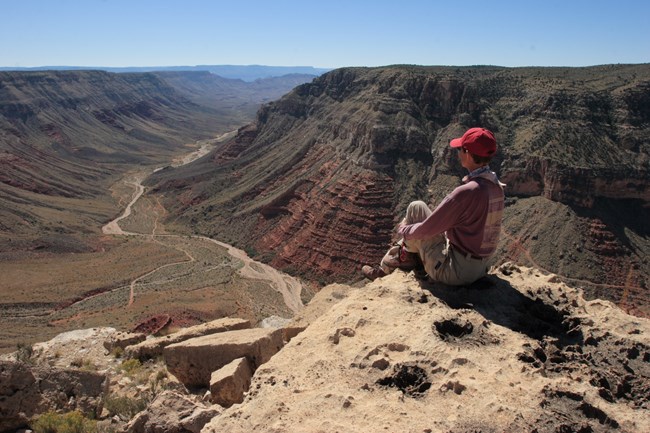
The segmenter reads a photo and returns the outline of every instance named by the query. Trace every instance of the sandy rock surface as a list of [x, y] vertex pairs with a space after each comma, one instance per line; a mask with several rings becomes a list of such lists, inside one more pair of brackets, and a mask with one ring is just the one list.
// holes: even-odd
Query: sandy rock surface
[[650, 321], [627, 315], [608, 301], [585, 301], [578, 292], [534, 270], [504, 264], [497, 273], [470, 288], [424, 287], [410, 275], [398, 272], [358, 289], [349, 289], [346, 297], [333, 305], [256, 372], [244, 403], [230, 407], [204, 427], [203, 433], [256, 431], [273, 432], [397, 431], [401, 432], [514, 431], [554, 432], [558, 431], [629, 432], [650, 431]]

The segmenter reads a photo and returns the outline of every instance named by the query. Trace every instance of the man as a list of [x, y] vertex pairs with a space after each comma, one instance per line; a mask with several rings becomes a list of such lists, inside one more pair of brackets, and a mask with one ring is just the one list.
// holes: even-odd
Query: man
[[504, 202], [504, 184], [500, 183], [495, 173], [490, 170], [488, 165], [498, 148], [493, 133], [483, 128], [470, 128], [462, 137], [451, 140], [450, 146], [458, 150], [458, 155], [462, 166], [470, 172], [463, 179], [463, 184], [450, 193], [432, 212], [424, 202], [417, 201], [410, 204], [397, 232], [402, 236], [402, 250], [397, 257], [393, 247], [382, 261], [380, 268], [365, 266], [361, 269], [367, 278], [372, 279], [385, 275], [400, 266], [400, 255], [403, 259], [409, 255], [405, 252], [417, 253], [430, 279], [450, 285], [463, 285], [472, 283], [487, 274], [487, 261], [495, 251], [499, 240]]

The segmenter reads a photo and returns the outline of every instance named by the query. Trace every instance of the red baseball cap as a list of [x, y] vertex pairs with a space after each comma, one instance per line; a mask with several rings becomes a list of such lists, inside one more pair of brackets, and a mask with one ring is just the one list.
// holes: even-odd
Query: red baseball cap
[[461, 138], [451, 139], [450, 146], [454, 148], [463, 148], [468, 150], [469, 152], [478, 156], [487, 157], [493, 156], [496, 152], [497, 146], [495, 138], [492, 132], [484, 128], [476, 127], [478, 128], [472, 128], [466, 131]]

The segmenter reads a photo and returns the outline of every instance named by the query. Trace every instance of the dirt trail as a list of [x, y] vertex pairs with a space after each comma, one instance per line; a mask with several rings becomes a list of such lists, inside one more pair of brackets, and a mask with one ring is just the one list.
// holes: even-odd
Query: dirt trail
[[115, 235], [137, 235], [137, 233], [124, 232], [119, 225], [119, 221], [120, 221], [130, 216], [132, 207], [142, 195], [144, 193], [145, 189], [142, 183], [147, 175], [144, 173], [139, 173], [132, 175], [133, 179], [125, 179], [124, 182], [134, 186], [135, 190], [132, 199], [127, 206], [122, 214], [118, 217], [102, 227], [102, 231], [104, 234]]
[[[253, 260], [245, 252], [230, 245], [205, 236], [190, 236], [191, 239], [198, 239], [214, 243], [225, 248], [232, 257], [242, 262], [243, 266], [239, 271], [240, 275], [246, 278], [267, 281], [281, 294], [286, 305], [294, 314], [301, 311], [304, 307], [300, 296], [303, 286], [298, 280], [267, 265]], [[156, 238], [160, 237], [171, 238], [187, 238], [187, 236], [172, 235], [168, 234], [161, 235], [155, 234], [158, 227], [158, 220], [156, 216], [152, 233], [138, 233], [123, 231], [119, 224], [120, 221], [130, 216], [132, 207], [140, 198], [145, 190], [142, 182], [148, 177], [146, 173], [138, 172], [125, 178], [124, 182], [134, 187], [134, 192], [131, 200], [121, 215], [101, 228], [104, 234], [115, 235], [144, 236]], [[231, 136], [234, 132], [229, 132], [212, 141], [203, 143], [200, 149], [182, 158], [177, 159], [172, 165], [176, 167], [187, 164], [207, 154], [215, 143]], [[196, 261], [189, 251], [182, 249], [188, 258], [188, 261], [170, 263], [163, 265], [132, 280], [130, 284], [130, 293], [128, 305], [132, 305], [135, 297], [135, 287], [139, 281], [167, 267], [183, 263], [191, 263]]]
[[299, 312], [304, 306], [301, 301], [300, 294], [302, 290], [302, 285], [298, 280], [286, 274], [280, 272], [268, 265], [253, 260], [242, 250], [225, 243], [206, 237], [199, 237], [228, 249], [229, 254], [243, 263], [243, 267], [239, 271], [240, 275], [247, 278], [263, 280], [268, 280], [276, 290], [281, 293], [287, 307], [295, 313]]

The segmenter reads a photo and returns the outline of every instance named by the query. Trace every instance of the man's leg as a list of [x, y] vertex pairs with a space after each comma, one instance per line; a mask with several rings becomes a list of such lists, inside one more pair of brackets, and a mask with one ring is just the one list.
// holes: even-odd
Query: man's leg
[[[422, 201], [412, 201], [407, 208], [406, 215], [402, 223], [409, 224], [413, 224], [418, 223], [423, 221], [432, 213], [430, 209], [426, 203]], [[418, 250], [413, 241], [411, 247], [408, 241], [404, 241], [405, 250], [412, 253], [418, 253]], [[424, 258], [421, 256], [422, 260]]]
[[[418, 248], [415, 246], [410, 246], [404, 241], [399, 241], [397, 245], [392, 245], [382, 259], [379, 267], [366, 265], [362, 267], [362, 272], [366, 278], [373, 280], [391, 273], [396, 269], [403, 266], [406, 271], [420, 266], [421, 261], [418, 255]], [[409, 204], [403, 223], [410, 224], [421, 222], [432, 213], [427, 204], [422, 201], [414, 201]]]

